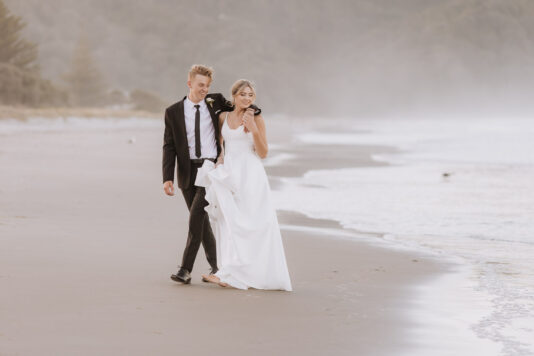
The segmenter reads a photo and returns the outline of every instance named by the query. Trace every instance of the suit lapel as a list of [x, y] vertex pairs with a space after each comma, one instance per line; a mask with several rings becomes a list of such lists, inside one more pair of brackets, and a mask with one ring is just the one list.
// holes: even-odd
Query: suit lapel
[[206, 101], [207, 97], [206, 97], [204, 101], [205, 101], [212, 119], [213, 124], [216, 134], [216, 138], [218, 134], [217, 134], [219, 130], [218, 129], [218, 120], [217, 116], [214, 111], [211, 105]]
[[217, 157], [218, 157], [221, 151], [219, 135], [220, 134], [219, 129], [219, 121], [217, 115], [216, 115], [214, 110], [210, 104], [206, 102], [207, 96], [205, 100], [205, 101], [211, 116], [213, 125], [215, 132], [215, 139], [217, 150]]
[[[178, 103], [178, 121], [177, 119], [178, 130], [181, 134], [182, 135], [182, 139], [187, 143], [187, 135], [185, 123], [184, 103], [185, 97]], [[188, 145], [185, 146], [188, 147]]]

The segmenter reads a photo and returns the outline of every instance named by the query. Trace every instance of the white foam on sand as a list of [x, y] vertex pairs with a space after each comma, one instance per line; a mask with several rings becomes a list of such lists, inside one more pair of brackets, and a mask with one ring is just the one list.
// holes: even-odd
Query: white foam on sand
[[280, 154], [275, 154], [269, 156], [263, 160], [263, 165], [266, 167], [279, 165], [286, 161], [288, 161], [294, 158], [295, 156], [296, 155], [285, 153], [278, 153]]
[[390, 145], [398, 147], [402, 152], [374, 157], [392, 165], [386, 166], [314, 171], [307, 172], [302, 178], [282, 178], [283, 187], [274, 193], [278, 209], [299, 211], [312, 218], [332, 219], [338, 221], [346, 228], [384, 234], [384, 239], [394, 246], [417, 249], [451, 259], [465, 268], [429, 285], [421, 286], [416, 303], [421, 313], [414, 315], [419, 326], [414, 329], [414, 339], [428, 341], [420, 346], [441, 345], [439, 349], [446, 350], [456, 347], [456, 351], [442, 354], [470, 354], [476, 352], [469, 345], [479, 345], [485, 355], [534, 355], [534, 188], [534, 121], [508, 118], [487, 120], [455, 119], [437, 121], [433, 120], [359, 121], [353, 123], [354, 132], [332, 133], [311, 132], [299, 134], [297, 138], [302, 142], [328, 146], [343, 143], [350, 145]]
[[476, 333], [473, 326], [486, 316], [488, 311], [492, 308], [491, 296], [485, 293], [477, 291], [473, 278], [471, 268], [466, 265], [456, 264], [455, 272], [441, 275], [438, 279], [416, 286], [411, 308], [408, 312], [407, 318], [414, 320], [414, 326], [405, 331], [409, 336], [410, 343], [415, 347], [411, 350], [407, 350], [406, 355], [432, 355], [438, 356], [461, 355], [501, 355], [502, 347], [500, 342]]

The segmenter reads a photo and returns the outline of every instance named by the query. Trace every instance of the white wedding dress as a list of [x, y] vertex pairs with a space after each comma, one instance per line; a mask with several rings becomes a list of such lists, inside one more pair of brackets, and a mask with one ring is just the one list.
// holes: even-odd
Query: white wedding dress
[[209, 216], [211, 225], [217, 241], [217, 256], [219, 271], [215, 274], [222, 281], [236, 288], [243, 289], [249, 288], [292, 291], [292, 289], [278, 222], [271, 195], [268, 179], [259, 156], [255, 153], [252, 134], [244, 131], [243, 124], [236, 129], [230, 129], [225, 118], [221, 132], [225, 142], [224, 164], [215, 167], [213, 162], [206, 160], [198, 171], [195, 185], [205, 187], [208, 205], [205, 209]]

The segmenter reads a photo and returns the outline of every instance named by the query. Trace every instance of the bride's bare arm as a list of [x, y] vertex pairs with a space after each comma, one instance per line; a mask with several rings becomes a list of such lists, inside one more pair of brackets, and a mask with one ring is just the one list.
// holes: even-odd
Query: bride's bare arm
[[226, 113], [222, 111], [219, 115], [219, 132], [216, 134], [219, 134], [219, 140], [221, 148], [221, 152], [217, 159], [216, 165], [218, 165], [224, 163], [224, 139], [222, 135], [222, 128], [224, 121], [224, 120]]
[[[254, 116], [252, 120], [256, 124], [251, 126], [253, 127], [248, 130], [252, 132], [254, 140], [254, 146], [255, 150], [260, 158], [266, 158], [268, 153], [268, 145], [266, 135], [266, 130], [264, 120], [260, 113], [260, 115]], [[256, 129], [253, 128], [255, 126]]]

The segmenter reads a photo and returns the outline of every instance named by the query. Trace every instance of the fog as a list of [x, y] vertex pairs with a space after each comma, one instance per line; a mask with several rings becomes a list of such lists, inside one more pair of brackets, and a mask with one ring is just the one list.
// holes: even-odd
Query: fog
[[44, 77], [61, 84], [80, 38], [87, 38], [92, 54], [109, 90], [130, 91], [140, 89], [155, 93], [168, 105], [178, 100], [188, 92], [185, 83], [188, 68], [194, 63], [206, 64], [216, 69], [212, 90], [227, 94], [233, 82], [241, 77], [253, 80], [257, 86], [258, 104], [270, 112], [300, 115], [360, 117], [417, 115], [427, 116], [470, 115], [530, 115], [534, 110], [534, 104], [529, 102], [534, 82], [534, 3], [527, 0], [441, 0], [303, 1], [260, 0], [252, 1], [228, 0], [223, 1], [103, 0], [3, 0], [11, 12], [23, 18], [27, 24], [23, 35], [39, 45], [39, 64]]

